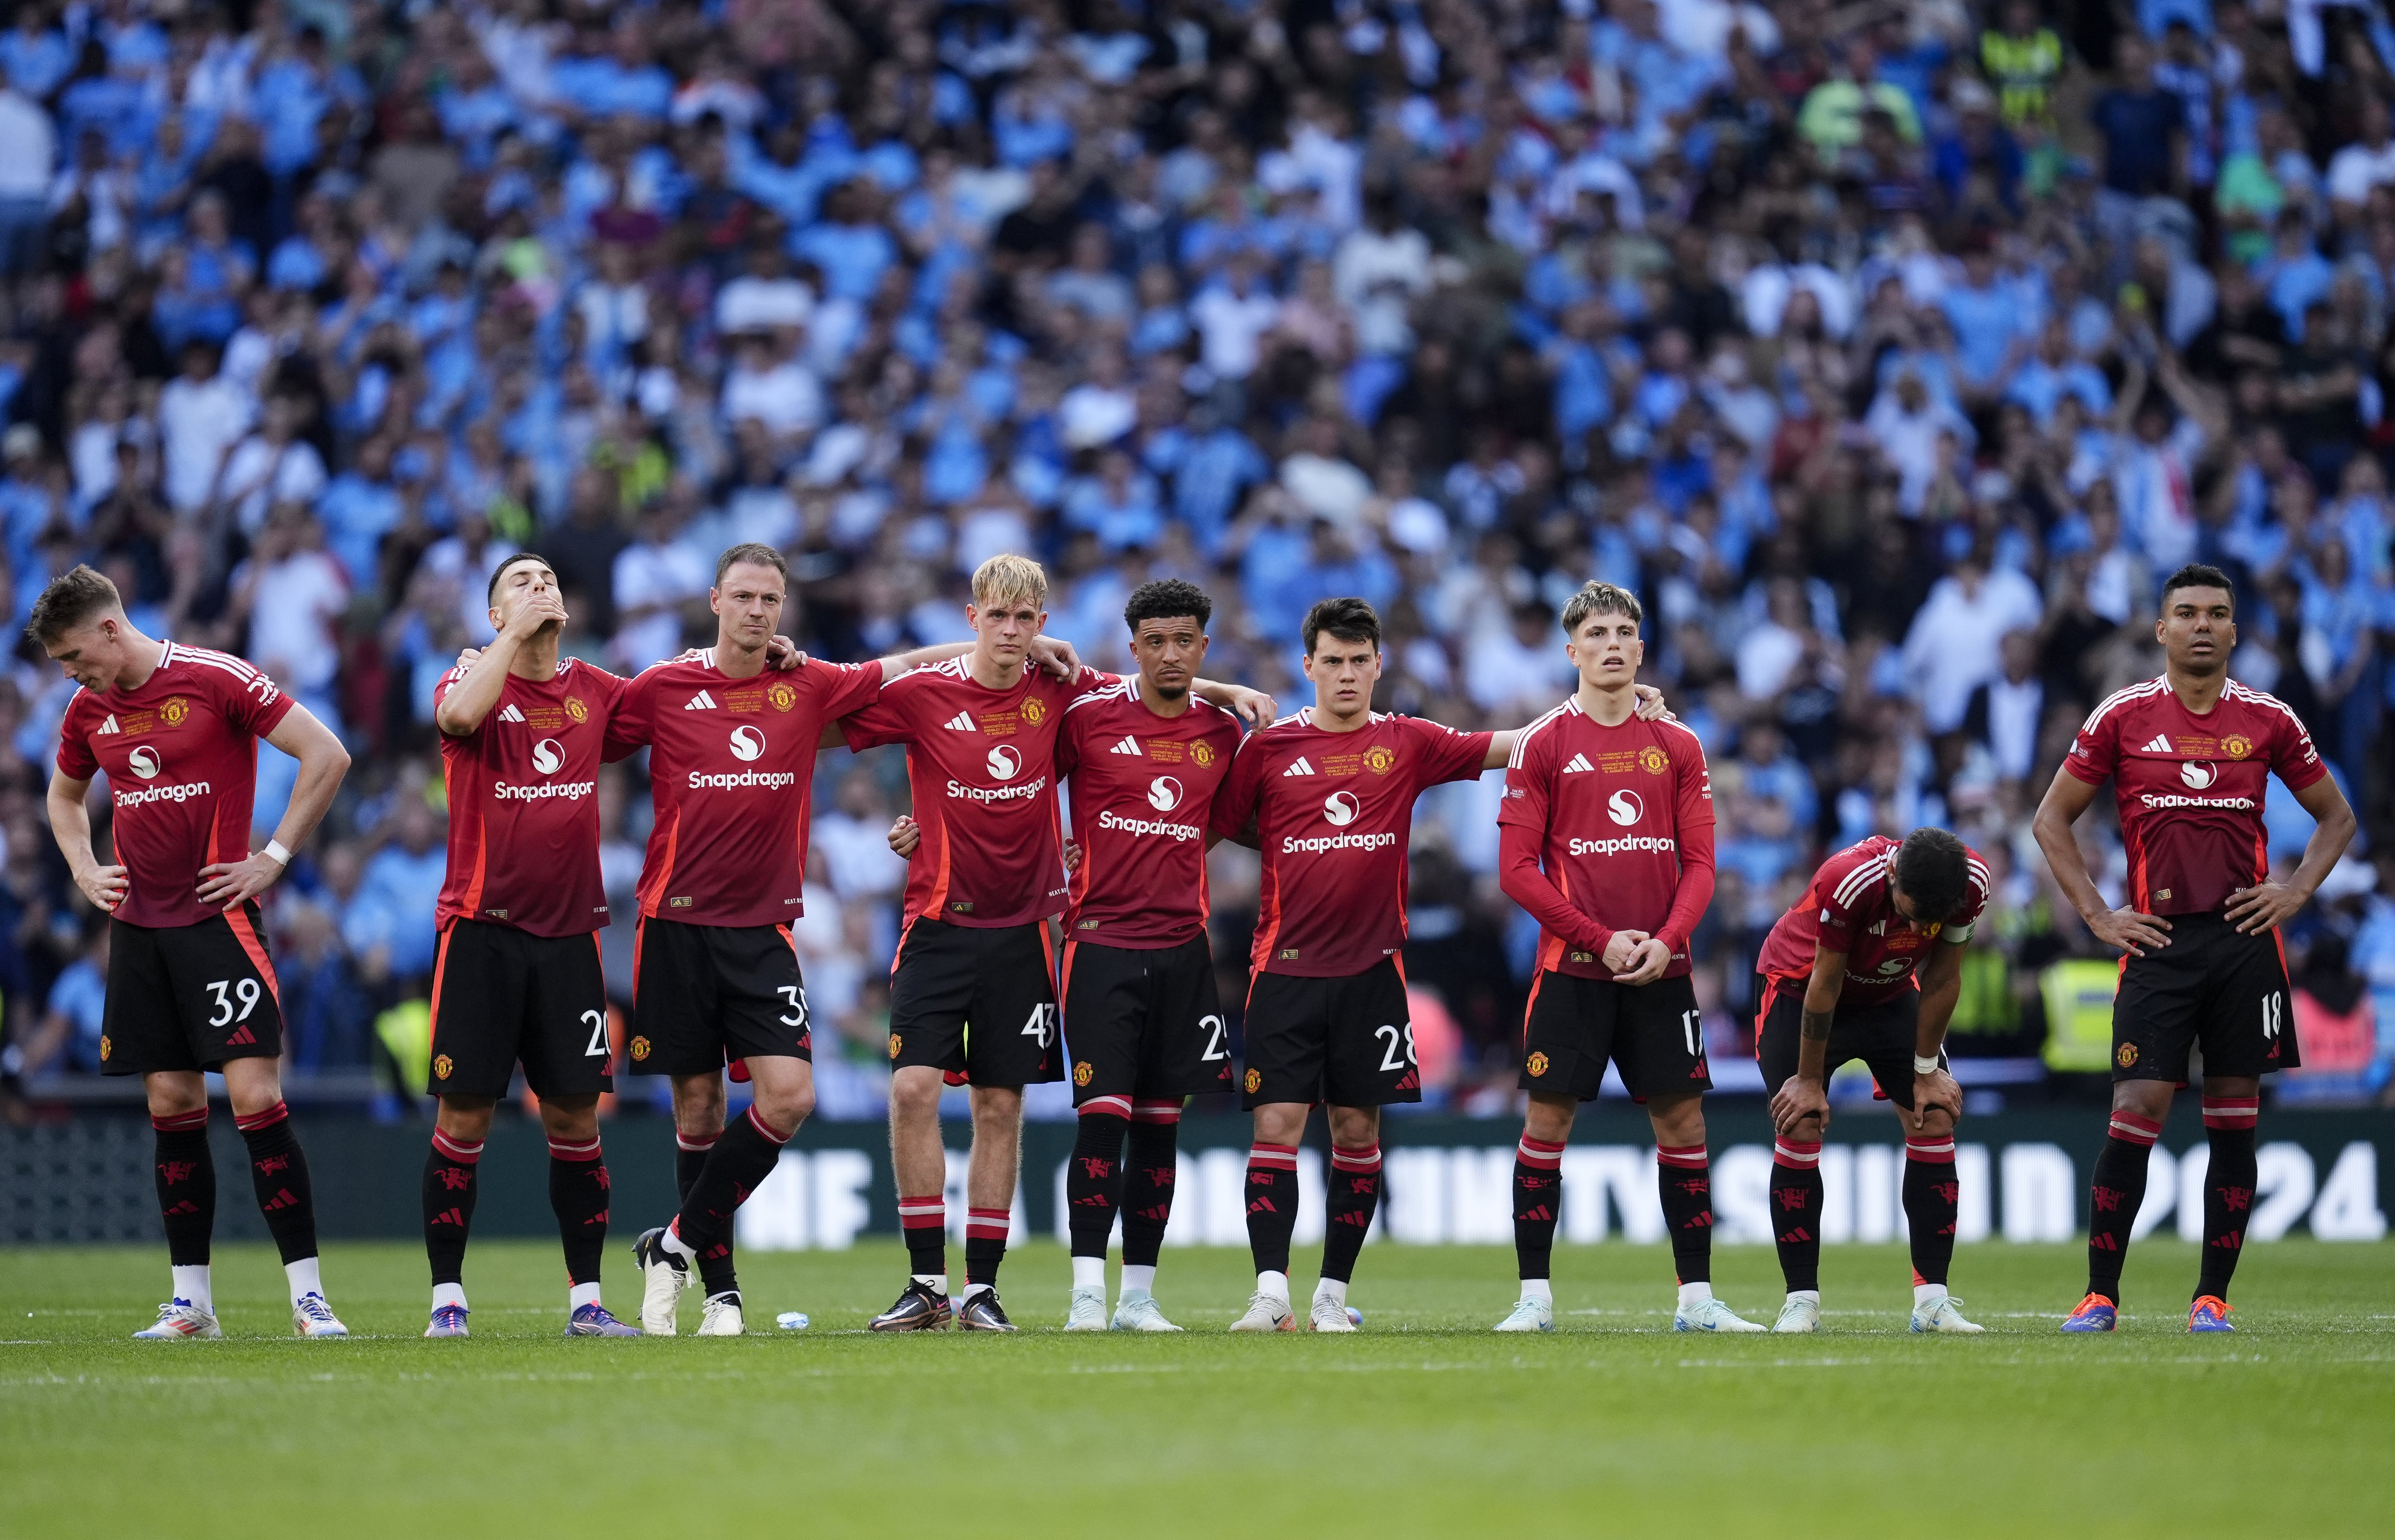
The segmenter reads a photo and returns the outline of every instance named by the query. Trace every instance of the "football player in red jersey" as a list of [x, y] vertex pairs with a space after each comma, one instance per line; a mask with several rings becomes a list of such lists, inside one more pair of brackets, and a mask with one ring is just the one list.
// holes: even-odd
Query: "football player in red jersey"
[[[105, 1074], [142, 1074], [155, 1137], [154, 1172], [172, 1266], [173, 1293], [141, 1339], [219, 1337], [208, 1266], [217, 1183], [208, 1141], [205, 1072], [220, 1072], [248, 1153], [254, 1190], [284, 1264], [297, 1335], [306, 1337], [345, 1337], [322, 1292], [310, 1173], [279, 1090], [280, 993], [255, 899], [276, 881], [327, 810], [351, 760], [336, 736], [266, 676], [238, 657], [148, 638], [131, 625], [113, 584], [86, 565], [54, 578], [34, 602], [28, 633], [81, 689], [68, 703], [46, 805], [51, 828], [79, 890], [112, 917], [101, 1054]], [[263, 851], [248, 851], [258, 738], [298, 758], [299, 770], [285, 814]], [[104, 770], [111, 785], [112, 864], [95, 855], [86, 798], [94, 775]]]
[[[2164, 581], [2155, 633], [2167, 663], [2163, 676], [2111, 695], [2087, 717], [2037, 812], [2032, 827], [2058, 885], [2099, 941], [2124, 954], [2114, 1008], [2111, 1130], [2092, 1174], [2088, 1291], [2062, 1325], [2072, 1333], [2115, 1329], [2123, 1260], [2145, 1191], [2149, 1152], [2200, 1044], [2203, 1111], [2208, 1139], [2202, 1261], [2188, 1328], [2197, 1333], [2230, 1331], [2226, 1297], [2255, 1194], [2260, 1076], [2299, 1063], [2279, 927], [2300, 911], [2341, 857], [2356, 828], [2355, 817], [2300, 721], [2283, 703], [2227, 677], [2236, 640], [2233, 586], [2217, 568], [2190, 564]], [[2111, 777], [2129, 869], [2125, 902], [2113, 908], [2096, 887], [2071, 827]], [[2284, 883], [2270, 877], [2263, 807], [2274, 773], [2317, 823], [2297, 868]]]
[[1798, 1335], [1819, 1329], [1819, 1231], [1825, 1193], [1818, 1165], [1830, 1113], [1826, 1089], [1829, 1073], [1846, 1061], [1860, 1060], [1901, 1115], [1907, 1144], [1901, 1197], [1909, 1226], [1914, 1288], [1912, 1332], [1978, 1334], [1946, 1288], [1960, 1210], [1953, 1140], [1962, 1100], [1941, 1047], [1960, 992], [1962, 953], [1987, 904], [1991, 880], [1984, 862], [1948, 831], [1924, 826], [1900, 841], [1873, 836], [1831, 857], [1769, 933], [1758, 959], [1757, 1054], [1772, 1099], [1776, 1141], [1770, 1204], [1788, 1296], [1772, 1331]]
[[1579, 1102], [1597, 1097], [1609, 1061], [1647, 1110], [1657, 1139], [1659, 1190], [1674, 1248], [1678, 1287], [1674, 1331], [1763, 1332], [1712, 1295], [1710, 1266], [1713, 1212], [1701, 1096], [1711, 1086], [1687, 944], [1714, 892], [1714, 807], [1701, 742], [1676, 720], [1640, 720], [1633, 687], [1644, 656], [1638, 599], [1613, 585], [1590, 582], [1572, 598], [1561, 615], [1566, 652], [1581, 677], [1573, 696], [1521, 731], [1513, 746], [1501, 811], [1501, 887], [1542, 923], [1538, 970], [1525, 1015], [1521, 1081], [1530, 1101], [1514, 1176], [1514, 1209], [1521, 1296], [1497, 1331], [1552, 1331], [1551, 1256], [1560, 1201], [1560, 1164]]

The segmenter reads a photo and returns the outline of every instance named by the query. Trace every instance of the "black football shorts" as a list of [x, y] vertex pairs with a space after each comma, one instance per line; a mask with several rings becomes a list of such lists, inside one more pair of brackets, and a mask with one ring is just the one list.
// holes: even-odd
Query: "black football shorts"
[[518, 1062], [532, 1091], [543, 1099], [613, 1091], [606, 994], [597, 933], [545, 938], [502, 924], [462, 918], [452, 921], [442, 933], [432, 982], [432, 1060], [429, 1086], [433, 1094], [504, 1098]]
[[1235, 1075], [1209, 942], [1203, 932], [1181, 945], [1143, 950], [1071, 941], [1064, 952], [1063, 1019], [1077, 1107], [1101, 1096], [1166, 1099], [1233, 1089]]
[[2205, 1074], [2255, 1077], [2300, 1064], [2282, 942], [2276, 931], [2241, 935], [2221, 914], [2171, 915], [2170, 946], [2124, 960], [2113, 1011], [2113, 1079], [2184, 1082], [2189, 1078], [2191, 1047], [2201, 1046]]
[[631, 1073], [684, 1075], [718, 1072], [728, 1062], [763, 1056], [811, 1060], [811, 1029], [804, 988], [791, 932], [787, 926], [721, 927], [642, 917], [635, 935], [634, 1031], [627, 1053]]
[[1691, 979], [1685, 975], [1635, 986], [1547, 970], [1534, 982], [1525, 1019], [1524, 1055], [1519, 1085], [1525, 1090], [1590, 1100], [1598, 1096], [1608, 1060], [1619, 1067], [1625, 1086], [1636, 1099], [1711, 1089], [1700, 1018]]
[[1396, 959], [1387, 958], [1357, 975], [1322, 978], [1261, 973], [1253, 975], [1244, 1024], [1246, 1069], [1241, 1082], [1245, 1106], [1320, 1101], [1341, 1106], [1368, 1107], [1420, 1101], [1421, 1090], [1404, 978]]
[[212, 1070], [235, 1058], [279, 1058], [284, 1044], [278, 982], [267, 950], [258, 907], [254, 901], [184, 927], [147, 928], [112, 919], [100, 1053], [103, 1074]]
[[[1875, 1080], [1875, 1095], [1909, 1111], [1912, 1104], [1913, 1068], [1920, 996], [1917, 989], [1907, 988], [1896, 998], [1883, 1003], [1850, 1007], [1842, 1004], [1834, 1014], [1825, 1059], [1825, 1074], [1850, 1061], [1861, 1060]], [[1764, 1004], [1758, 1015], [1757, 1053], [1767, 1094], [1775, 1094], [1796, 1072], [1800, 1049], [1805, 986], [1757, 977], [1757, 988]]]
[[1012, 1088], [1063, 1079], [1063, 1049], [1050, 938], [1044, 921], [1002, 928], [967, 927], [919, 916], [905, 931], [893, 967], [889, 1052], [893, 1069], [925, 1064], [977, 1086]]

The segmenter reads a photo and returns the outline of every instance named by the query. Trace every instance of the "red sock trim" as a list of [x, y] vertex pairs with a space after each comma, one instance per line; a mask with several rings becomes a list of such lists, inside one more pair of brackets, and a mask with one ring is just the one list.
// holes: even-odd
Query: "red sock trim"
[[2252, 1128], [2258, 1120], [2259, 1098], [2206, 1098], [2203, 1101], [2203, 1122], [2207, 1128]]
[[935, 1196], [914, 1198], [901, 1197], [898, 1206], [902, 1229], [908, 1230], [946, 1227], [944, 1196]]
[[1112, 1116], [1128, 1120], [1133, 1116], [1134, 1110], [1131, 1099], [1126, 1096], [1111, 1095], [1094, 1098], [1081, 1105], [1077, 1111], [1079, 1117]]
[[1561, 1142], [1550, 1143], [1530, 1139], [1526, 1134], [1517, 1144], [1516, 1155], [1518, 1163], [1542, 1170], [1554, 1170], [1559, 1167], [1561, 1156], [1565, 1147]]
[[1181, 1121], [1184, 1110], [1184, 1102], [1181, 1099], [1134, 1099], [1131, 1114], [1132, 1121], [1139, 1123], [1172, 1125]]
[[1011, 1231], [1011, 1209], [997, 1209], [969, 1208], [966, 1228], [967, 1239], [1006, 1239]]
[[1774, 1165], [1784, 1168], [1799, 1170], [1818, 1168], [1822, 1145], [1818, 1141], [1800, 1141], [1776, 1139], [1774, 1149]]
[[1297, 1147], [1260, 1143], [1255, 1143], [1251, 1148], [1248, 1165], [1251, 1170], [1259, 1166], [1294, 1171], [1296, 1166]]
[[1955, 1143], [1952, 1138], [1941, 1139], [1906, 1140], [1905, 1147], [1908, 1159], [1925, 1164], [1953, 1164], [1955, 1157]]
[[602, 1142], [597, 1138], [586, 1142], [562, 1141], [553, 1138], [549, 1140], [549, 1154], [554, 1159], [575, 1162], [591, 1162], [602, 1159]]
[[776, 1147], [785, 1146], [796, 1129], [787, 1132], [777, 1131], [760, 1112], [752, 1102], [746, 1113], [747, 1120], [759, 1135]]
[[1707, 1147], [1701, 1143], [1696, 1146], [1681, 1147], [1657, 1146], [1657, 1158], [1660, 1164], [1685, 1168], [1703, 1168], [1708, 1165]]
[[1363, 1173], [1378, 1172], [1381, 1167], [1381, 1152], [1376, 1142], [1370, 1146], [1351, 1150], [1334, 1145], [1331, 1156], [1332, 1169]]
[[205, 1128], [209, 1115], [209, 1109], [204, 1107], [194, 1111], [160, 1117], [153, 1115], [152, 1119], [153, 1129], [158, 1132], [179, 1132]]
[[2114, 1112], [2111, 1117], [2110, 1127], [2111, 1137], [2142, 1147], [2150, 1147], [2156, 1140], [2163, 1126], [2161, 1122], [2128, 1112]]
[[721, 1138], [721, 1133], [697, 1136], [684, 1134], [677, 1131], [677, 1146], [679, 1150], [691, 1152], [702, 1152], [711, 1150]]
[[483, 1140], [469, 1144], [455, 1139], [436, 1127], [431, 1139], [432, 1148], [435, 1152], [453, 1163], [470, 1165], [477, 1163], [484, 1146]]
[[259, 1112], [246, 1116], [235, 1114], [236, 1128], [245, 1133], [261, 1131], [285, 1120], [289, 1114], [286, 1102], [279, 1100], [271, 1107]]

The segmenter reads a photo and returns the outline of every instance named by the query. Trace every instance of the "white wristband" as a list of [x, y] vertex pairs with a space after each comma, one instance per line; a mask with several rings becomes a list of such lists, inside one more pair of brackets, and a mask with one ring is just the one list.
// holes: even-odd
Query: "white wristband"
[[1924, 1057], [1916, 1055], [1913, 1059], [1913, 1065], [1916, 1074], [1925, 1076], [1937, 1073], [1940, 1067], [1940, 1059], [1936, 1056]]
[[292, 855], [291, 851], [277, 839], [271, 839], [263, 853], [279, 865], [287, 866]]

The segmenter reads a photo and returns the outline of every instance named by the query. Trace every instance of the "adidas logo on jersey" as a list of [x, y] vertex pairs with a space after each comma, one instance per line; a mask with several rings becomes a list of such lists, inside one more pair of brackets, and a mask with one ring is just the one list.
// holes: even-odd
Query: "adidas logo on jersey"
[[98, 731], [100, 735], [116, 734], [122, 731], [115, 717], [112, 714], [106, 717], [103, 723]]
[[1563, 773], [1593, 772], [1594, 768], [1583, 754], [1575, 754], [1571, 760], [1564, 767]]
[[2174, 746], [2166, 735], [2158, 735], [2153, 740], [2142, 745], [2142, 752], [2148, 752], [2167, 754], [2175, 752]]
[[1110, 749], [1111, 754], [1144, 757], [1144, 751], [1135, 737], [1128, 735]]
[[943, 725], [946, 730], [970, 731], [977, 731], [976, 726], [968, 713], [961, 711]]
[[525, 718], [519, 709], [512, 703], [501, 707], [498, 720], [521, 724], [524, 722]]
[[1282, 773], [1284, 777], [1310, 775], [1317, 773], [1306, 758], [1301, 757], [1285, 770]]
[[708, 691], [702, 691], [686, 703], [683, 709], [688, 710], [718, 709], [718, 704]]

